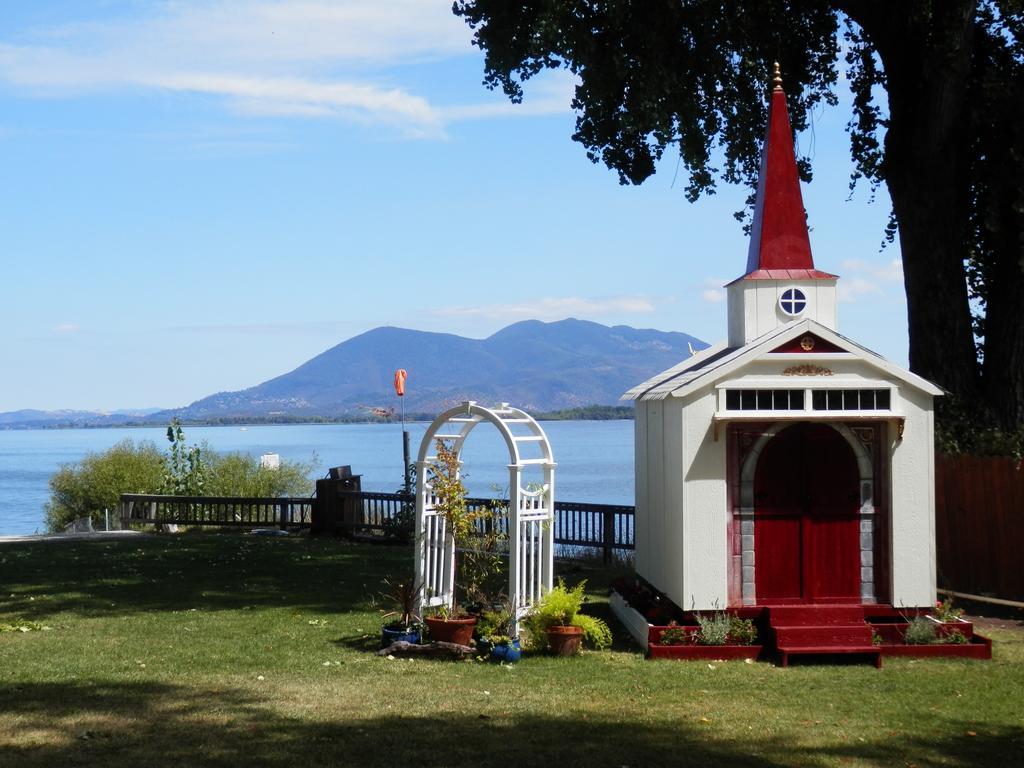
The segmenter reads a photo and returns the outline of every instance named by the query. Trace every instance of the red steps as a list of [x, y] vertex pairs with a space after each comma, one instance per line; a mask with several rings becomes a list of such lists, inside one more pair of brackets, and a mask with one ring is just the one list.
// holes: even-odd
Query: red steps
[[872, 631], [865, 619], [862, 607], [858, 605], [809, 605], [773, 606], [768, 608], [768, 624], [783, 666], [787, 666], [791, 655], [811, 655], [856, 654], [872, 657], [876, 667], [881, 667], [881, 650], [872, 643]]

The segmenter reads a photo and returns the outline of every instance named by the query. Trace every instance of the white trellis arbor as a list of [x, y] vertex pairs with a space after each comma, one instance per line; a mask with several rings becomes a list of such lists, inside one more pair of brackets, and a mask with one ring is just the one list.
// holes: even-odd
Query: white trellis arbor
[[[430, 485], [429, 468], [436, 460], [436, 441], [441, 440], [452, 447], [461, 466], [461, 453], [466, 438], [478, 424], [488, 422], [498, 429], [509, 450], [509, 498], [507, 527], [509, 546], [509, 572], [508, 595], [519, 619], [553, 584], [553, 524], [555, 464], [548, 439], [539, 424], [528, 413], [504, 403], [494, 408], [483, 407], [470, 400], [461, 405], [439, 415], [426, 431], [420, 446], [417, 463], [416, 528], [416, 583], [420, 588], [420, 608], [446, 605], [450, 607], [454, 599], [455, 562], [453, 541], [444, 520], [435, 513], [435, 499]], [[539, 490], [529, 490], [524, 483], [523, 471], [532, 466], [540, 467], [543, 477]]]

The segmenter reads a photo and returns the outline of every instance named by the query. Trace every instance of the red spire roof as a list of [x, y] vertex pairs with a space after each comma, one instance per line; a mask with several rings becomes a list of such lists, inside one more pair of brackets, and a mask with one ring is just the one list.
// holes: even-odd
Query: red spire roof
[[746, 279], [782, 279], [835, 278], [833, 275], [814, 269], [801, 194], [785, 95], [777, 63], [770, 103], [768, 127], [762, 153], [761, 165], [747, 262]]

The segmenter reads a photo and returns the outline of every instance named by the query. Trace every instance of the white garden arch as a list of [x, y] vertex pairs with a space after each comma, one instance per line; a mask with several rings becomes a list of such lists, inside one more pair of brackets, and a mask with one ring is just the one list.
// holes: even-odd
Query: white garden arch
[[[467, 401], [437, 417], [427, 430], [420, 445], [417, 461], [416, 524], [416, 583], [420, 590], [420, 607], [451, 606], [454, 598], [455, 562], [453, 542], [443, 519], [435, 513], [435, 499], [430, 484], [429, 469], [436, 460], [436, 441], [441, 440], [454, 450], [460, 465], [464, 441], [477, 425], [490, 422], [502, 435], [509, 451], [509, 498], [507, 527], [509, 547], [509, 571], [508, 596], [519, 619], [553, 584], [553, 515], [556, 466], [548, 439], [540, 426], [528, 413], [504, 403], [494, 408], [481, 407], [474, 401]], [[543, 473], [539, 489], [529, 490], [524, 482], [524, 469], [536, 465]]]

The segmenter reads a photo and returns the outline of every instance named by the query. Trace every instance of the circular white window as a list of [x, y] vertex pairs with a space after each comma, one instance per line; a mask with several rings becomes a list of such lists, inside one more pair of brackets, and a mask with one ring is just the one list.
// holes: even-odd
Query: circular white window
[[779, 306], [782, 312], [787, 315], [793, 317], [800, 315], [805, 309], [807, 304], [807, 300], [803, 291], [797, 288], [787, 288], [781, 295], [779, 301]]

